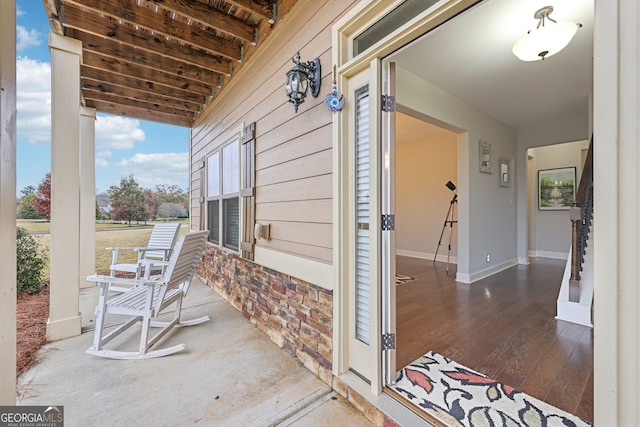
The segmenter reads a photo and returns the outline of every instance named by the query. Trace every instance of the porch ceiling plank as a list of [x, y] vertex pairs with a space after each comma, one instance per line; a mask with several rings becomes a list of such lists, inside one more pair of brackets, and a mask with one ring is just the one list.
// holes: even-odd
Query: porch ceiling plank
[[[82, 28], [73, 28], [67, 27], [64, 35], [83, 41], [83, 44], [85, 39], [95, 41], [98, 39], [112, 40], [114, 44], [118, 46], [121, 51], [125, 50], [131, 54], [138, 55], [142, 58], [154, 59], [158, 57], [164, 57], [170, 60], [187, 63], [192, 66], [200, 67], [210, 71], [220, 73], [229, 73], [229, 62], [225, 59], [211, 55], [206, 52], [174, 43], [163, 43], [162, 40], [156, 39], [151, 40], [138, 37], [132, 37], [127, 34], [121, 34], [117, 36], [106, 36], [103, 34], [97, 34], [90, 30], [86, 30]], [[98, 47], [87, 47], [88, 50], [101, 49], [98, 45]], [[121, 55], [117, 50], [112, 51], [116, 57]], [[159, 68], [163, 62], [157, 62]], [[93, 40], [88, 38], [93, 36]]]
[[110, 84], [103, 81], [91, 79], [86, 76], [82, 78], [82, 87], [83, 91], [90, 91], [99, 92], [116, 95], [121, 97], [133, 99], [143, 99], [150, 103], [188, 111], [198, 111], [202, 104], [160, 95], [154, 93], [142, 91], [134, 88], [115, 85]]
[[201, 82], [173, 75], [166, 73], [162, 70], [156, 70], [152, 68], [121, 60], [111, 57], [105, 56], [95, 52], [83, 52], [83, 65], [89, 67], [100, 69], [124, 76], [128, 76], [152, 82], [154, 86], [159, 84], [177, 88], [205, 96], [210, 95], [214, 84]]
[[120, 116], [152, 121], [184, 127], [191, 127], [192, 121], [186, 118], [170, 114], [166, 114], [155, 110], [143, 109], [100, 101], [92, 100], [87, 100], [87, 107], [96, 108], [96, 110], [105, 113]]
[[179, 0], [150, 0], [167, 11], [174, 11], [205, 26], [218, 30], [236, 38], [250, 42], [254, 42], [254, 27], [242, 20], [232, 15], [224, 13], [219, 10], [199, 1]]
[[53, 32], [59, 35], [63, 35], [63, 27], [60, 21], [59, 16], [57, 1], [55, 0], [42, 0], [44, 8]]
[[[189, 25], [173, 18], [164, 13], [156, 13], [144, 7], [133, 6], [129, 0], [84, 0], [80, 1], [70, 0], [63, 0], [63, 25], [77, 26], [80, 21], [85, 21], [104, 35], [120, 37], [122, 32], [127, 32], [132, 36], [158, 39], [162, 38], [167, 43], [177, 44], [182, 43], [234, 60], [240, 60], [242, 56], [240, 43], [217, 36], [210, 31]], [[142, 29], [149, 32], [146, 36]], [[113, 19], [105, 19], [105, 15]]]
[[212, 68], [207, 68], [188, 62], [167, 57], [154, 52], [142, 49], [134, 48], [129, 45], [120, 43], [112, 39], [104, 38], [75, 29], [68, 29], [67, 36], [77, 39], [82, 41], [84, 52], [96, 52], [103, 55], [128, 61], [144, 66], [148, 66], [163, 70], [165, 72], [203, 82], [211, 82], [218, 78], [218, 74], [228, 74], [229, 70], [229, 64], [226, 60], [222, 62], [214, 63]]
[[95, 80], [109, 82], [110, 84], [122, 86], [126, 88], [133, 88], [138, 90], [172, 98], [179, 100], [187, 100], [194, 103], [200, 104], [204, 104], [206, 100], [206, 96], [193, 93], [163, 85], [155, 84], [152, 82], [129, 76], [118, 75], [102, 69], [88, 67], [83, 65], [81, 69], [82, 76]]
[[82, 104], [102, 112], [191, 127], [202, 110], [213, 98], [214, 87], [221, 88], [227, 77], [232, 76], [260, 47], [253, 43], [264, 41], [273, 30], [276, 14], [274, 4], [278, 4], [277, 16], [285, 16], [296, 0], [41, 0], [54, 33], [82, 41], [83, 59], [81, 66]]
[[[76, 17], [72, 26], [67, 20], [65, 23], [66, 28], [65, 35], [73, 38], [74, 30], [117, 41], [129, 46], [134, 47], [185, 62], [200, 66], [207, 69], [214, 70], [221, 63], [220, 59], [206, 52], [175, 43], [170, 43], [162, 38], [152, 37], [146, 37], [143, 33], [126, 29], [112, 21], [110, 27], [106, 28], [97, 28], [91, 23], [82, 21], [81, 17]], [[229, 63], [224, 60], [223, 59], [222, 64], [226, 64], [225, 70], [229, 68]]]
[[98, 102], [110, 103], [116, 105], [133, 107], [145, 110], [151, 110], [186, 118], [192, 120], [195, 112], [170, 107], [165, 105], [149, 102], [145, 99], [134, 99], [117, 95], [110, 93], [106, 93], [99, 91], [93, 91], [87, 90], [85, 93], [85, 99]]
[[254, 14], [266, 19], [267, 19], [270, 24], [273, 24], [274, 20], [272, 3], [276, 1], [258, 0], [225, 0], [226, 2], [231, 4], [252, 14]]

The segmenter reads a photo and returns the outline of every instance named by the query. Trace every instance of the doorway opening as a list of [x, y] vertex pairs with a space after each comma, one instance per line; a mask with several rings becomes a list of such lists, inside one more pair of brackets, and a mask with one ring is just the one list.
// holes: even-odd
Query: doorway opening
[[[529, 234], [537, 245], [545, 239], [539, 233], [528, 233], [529, 217], [538, 215], [531, 206], [528, 182], [538, 179], [527, 175], [527, 149], [589, 138], [592, 78], [590, 33], [557, 58], [532, 65], [519, 62], [502, 40], [488, 37], [480, 47], [474, 39], [491, 20], [517, 12], [509, 0], [491, 0], [480, 4], [385, 58], [396, 65], [396, 105], [395, 162], [390, 166], [397, 181], [392, 195], [382, 193], [382, 199], [396, 200], [395, 253], [386, 255], [395, 261], [395, 272], [404, 279], [397, 282], [393, 300], [382, 301], [395, 315], [397, 385], [408, 378], [407, 365], [417, 366], [408, 382], [430, 384], [421, 375], [438, 360], [454, 361], [464, 372], [484, 375], [505, 395], [514, 388], [554, 407], [588, 421], [593, 421], [593, 335], [592, 328], [556, 319], [556, 304], [570, 246], [568, 217], [562, 233], [556, 233], [558, 249], [539, 253], [529, 262]], [[453, 275], [447, 273], [442, 257], [448, 250], [448, 235], [438, 253], [438, 260], [433, 260], [452, 192], [444, 185], [451, 179], [462, 192], [459, 201], [462, 222], [453, 227]], [[437, 152], [436, 147], [422, 153], [428, 142], [421, 118], [427, 117], [465, 132], [453, 156]], [[456, 179], [427, 175], [427, 158], [441, 166], [454, 157]], [[585, 28], [592, 28], [593, 8], [585, 4], [580, 11]], [[534, 81], [539, 78], [558, 87], [541, 97]], [[405, 399], [414, 392], [402, 394], [399, 387], [389, 384], [388, 392]], [[506, 163], [511, 179], [501, 180], [497, 167]], [[435, 218], [427, 220], [426, 209], [440, 211]], [[481, 147], [490, 147], [488, 159], [481, 158]], [[425, 195], [432, 191], [441, 195], [442, 201]]]

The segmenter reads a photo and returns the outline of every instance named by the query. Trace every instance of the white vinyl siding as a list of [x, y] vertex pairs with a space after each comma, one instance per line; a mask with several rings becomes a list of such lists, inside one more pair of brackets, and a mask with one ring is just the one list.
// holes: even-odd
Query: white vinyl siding
[[355, 109], [356, 113], [355, 139], [356, 151], [355, 161], [356, 177], [355, 181], [356, 203], [356, 296], [355, 300], [356, 320], [356, 338], [367, 345], [370, 343], [370, 251], [369, 246], [370, 242], [369, 217], [370, 208], [369, 181], [369, 95], [368, 85], [356, 91]]

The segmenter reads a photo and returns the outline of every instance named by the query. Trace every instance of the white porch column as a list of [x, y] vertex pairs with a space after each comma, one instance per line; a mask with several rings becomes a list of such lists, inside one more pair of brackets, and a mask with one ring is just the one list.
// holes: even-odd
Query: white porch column
[[80, 69], [82, 46], [81, 41], [49, 33], [49, 43], [52, 65], [51, 99], [52, 127], [51, 152], [52, 161], [51, 176], [51, 219], [50, 282], [50, 314], [47, 324], [47, 339], [51, 341], [81, 334], [81, 318], [79, 310], [80, 244]]
[[95, 108], [81, 107], [80, 154], [80, 251], [79, 286], [83, 288], [95, 286], [95, 283], [86, 281], [86, 276], [95, 273], [95, 214], [96, 210], [95, 179], [95, 128], [96, 112]]
[[15, 381], [16, 377], [16, 214], [15, 210], [16, 168], [16, 36], [16, 0], [0, 1], [0, 247], [2, 251], [0, 258], [0, 405], [15, 405], [16, 401]]

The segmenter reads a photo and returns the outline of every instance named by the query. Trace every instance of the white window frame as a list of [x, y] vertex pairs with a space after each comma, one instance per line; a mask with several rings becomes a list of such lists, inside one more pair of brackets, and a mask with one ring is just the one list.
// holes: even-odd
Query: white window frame
[[[219, 146], [214, 150], [207, 153], [206, 158], [206, 223], [210, 231], [208, 242], [237, 253], [240, 253], [240, 243], [242, 239], [242, 207], [240, 201], [241, 157], [241, 132], [234, 132], [231, 137], [226, 139], [224, 143]], [[235, 179], [235, 185], [232, 191], [224, 192], [225, 185], [224, 184], [225, 163], [224, 156], [225, 150], [236, 143], [235, 152], [237, 161]], [[231, 242], [227, 239], [226, 228], [225, 201], [236, 199], [238, 204], [237, 233], [237, 241]], [[211, 228], [211, 213], [210, 203], [214, 201], [218, 201], [218, 229], [216, 234]], [[210, 187], [211, 181], [212, 161], [218, 161], [217, 171], [218, 177], [216, 182], [218, 187], [217, 190]], [[214, 239], [217, 235], [218, 239]]]

